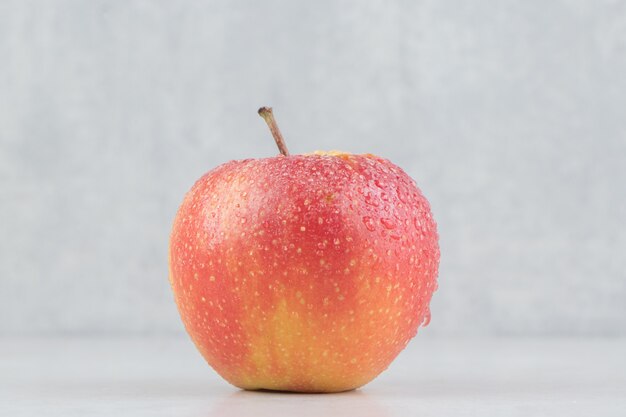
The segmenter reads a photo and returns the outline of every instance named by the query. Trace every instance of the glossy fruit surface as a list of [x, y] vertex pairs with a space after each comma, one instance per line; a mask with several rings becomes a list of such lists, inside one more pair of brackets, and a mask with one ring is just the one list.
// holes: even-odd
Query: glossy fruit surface
[[438, 236], [428, 202], [409, 176], [389, 161], [372, 155], [356, 155], [330, 152], [322, 154], [285, 156], [229, 162], [214, 169], [199, 179], [185, 197], [175, 219], [170, 242], [170, 280], [185, 327], [207, 362], [228, 381], [241, 388], [318, 392], [342, 391], [362, 386], [384, 370], [430, 317], [429, 304], [436, 282], [439, 260]]

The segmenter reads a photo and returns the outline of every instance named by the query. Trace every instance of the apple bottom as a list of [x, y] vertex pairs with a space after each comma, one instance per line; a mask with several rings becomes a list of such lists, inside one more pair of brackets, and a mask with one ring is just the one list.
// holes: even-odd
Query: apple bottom
[[270, 305], [244, 301], [238, 314], [232, 314], [230, 321], [222, 318], [222, 323], [232, 324], [207, 332], [206, 321], [194, 320], [184, 315], [187, 328], [195, 344], [208, 363], [229, 383], [246, 390], [267, 390], [309, 392], [337, 392], [355, 389], [371, 381], [387, 367], [415, 334], [418, 326], [427, 314], [427, 310], [415, 305], [416, 310], [406, 311], [407, 304], [397, 302], [402, 298], [388, 290], [388, 284], [365, 280], [364, 288], [351, 299], [345, 299], [341, 305], [316, 311], [300, 291], [285, 291], [288, 295], [273, 301]]

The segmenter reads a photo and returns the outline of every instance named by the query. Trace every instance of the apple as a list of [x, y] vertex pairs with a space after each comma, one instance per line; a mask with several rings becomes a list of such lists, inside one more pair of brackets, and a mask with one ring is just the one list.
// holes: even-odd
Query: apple
[[259, 113], [267, 122], [281, 153], [276, 157], [231, 161], [215, 168], [200, 178], [186, 195], [174, 220], [169, 249], [169, 278], [183, 323], [196, 346], [208, 363], [227, 381], [240, 388], [308, 392], [335, 392], [355, 389], [369, 382], [385, 369], [415, 335], [419, 326], [428, 324], [430, 318], [429, 303], [436, 288], [439, 260], [438, 235], [428, 202], [411, 178], [401, 169], [389, 161], [371, 154], [359, 155], [335, 151], [296, 155], [289, 155], [270, 108], [260, 108]]

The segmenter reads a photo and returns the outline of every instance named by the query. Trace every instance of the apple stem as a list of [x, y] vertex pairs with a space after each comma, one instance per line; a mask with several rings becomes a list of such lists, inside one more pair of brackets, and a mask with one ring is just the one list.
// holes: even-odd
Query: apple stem
[[268, 107], [262, 107], [258, 110], [258, 114], [264, 119], [268, 126], [270, 130], [278, 148], [280, 152], [283, 156], [290, 156], [287, 148], [283, 137], [279, 129], [275, 119], [273, 115], [272, 108]]

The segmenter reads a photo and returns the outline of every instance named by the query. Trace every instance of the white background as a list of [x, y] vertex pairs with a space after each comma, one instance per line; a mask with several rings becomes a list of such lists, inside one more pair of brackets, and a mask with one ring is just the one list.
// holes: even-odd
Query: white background
[[0, 7], [0, 336], [100, 335], [179, 335], [183, 332], [167, 282], [167, 246], [171, 222], [184, 193], [201, 174], [227, 160], [275, 155], [277, 151], [256, 109], [263, 104], [273, 106], [292, 153], [331, 149], [375, 153], [390, 159], [412, 175], [431, 202], [441, 235], [440, 290], [434, 295], [432, 324], [421, 335], [450, 336], [626, 336], [626, 230], [626, 3], [619, 1], [313, 1], [3, 1]]

